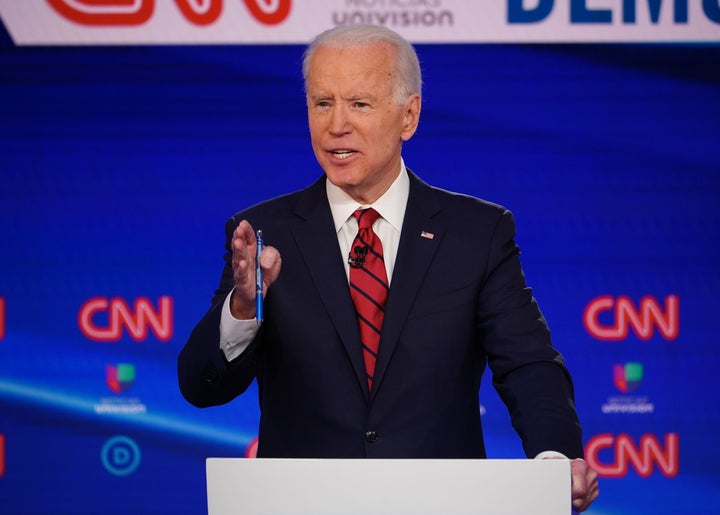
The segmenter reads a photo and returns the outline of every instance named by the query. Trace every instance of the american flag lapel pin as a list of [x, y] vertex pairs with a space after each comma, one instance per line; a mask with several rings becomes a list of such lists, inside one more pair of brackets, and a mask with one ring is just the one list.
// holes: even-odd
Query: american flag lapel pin
[[433, 238], [434, 240], [434, 233], [428, 232], [423, 230], [420, 234], [421, 237], [432, 240]]

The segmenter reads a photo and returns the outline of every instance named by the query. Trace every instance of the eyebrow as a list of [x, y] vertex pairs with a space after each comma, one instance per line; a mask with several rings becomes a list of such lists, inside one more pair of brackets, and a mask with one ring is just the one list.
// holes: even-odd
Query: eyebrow
[[[377, 97], [373, 94], [361, 92], [357, 92], [347, 96], [340, 97], [341, 100], [349, 101], [366, 100], [375, 100]], [[334, 99], [338, 98], [333, 95], [324, 93], [310, 94], [309, 98], [316, 101], [319, 100]]]

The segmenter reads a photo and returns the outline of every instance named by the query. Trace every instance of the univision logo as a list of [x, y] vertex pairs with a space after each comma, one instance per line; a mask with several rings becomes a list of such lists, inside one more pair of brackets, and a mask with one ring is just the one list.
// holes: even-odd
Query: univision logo
[[629, 362], [624, 364], [618, 364], [614, 365], [614, 384], [619, 391], [626, 394], [637, 390], [643, 378], [643, 367], [642, 363], [634, 362]]
[[651, 414], [655, 411], [655, 406], [646, 396], [628, 395], [638, 389], [643, 379], [644, 371], [643, 364], [638, 362], [627, 362], [627, 363], [614, 365], [613, 370], [613, 381], [615, 386], [623, 395], [615, 396], [608, 398], [601, 408], [603, 414], [608, 415], [634, 415]]
[[111, 391], [117, 394], [120, 394], [128, 391], [133, 386], [136, 377], [135, 366], [131, 364], [124, 363], [120, 363], [114, 366], [109, 364], [106, 368], [106, 382]]

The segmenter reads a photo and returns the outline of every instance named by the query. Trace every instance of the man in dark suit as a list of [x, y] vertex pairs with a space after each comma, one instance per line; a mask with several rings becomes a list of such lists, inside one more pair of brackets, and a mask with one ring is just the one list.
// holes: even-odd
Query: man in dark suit
[[[394, 32], [380, 27], [354, 25], [322, 33], [307, 49], [303, 65], [312, 147], [325, 175], [306, 189], [262, 203], [235, 215], [227, 222], [226, 264], [210, 310], [194, 329], [178, 360], [180, 391], [190, 403], [202, 407], [227, 403], [240, 394], [257, 378], [261, 411], [258, 457], [485, 458], [477, 391], [487, 363], [497, 390], [507, 406], [528, 457], [572, 458], [574, 508], [584, 510], [598, 494], [596, 475], [581, 458], [583, 451], [570, 376], [559, 353], [552, 347], [548, 329], [521, 271], [512, 213], [497, 205], [430, 187], [404, 166], [400, 150], [417, 128], [421, 107], [420, 67], [412, 46]], [[261, 229], [270, 244], [261, 253], [264, 320], [256, 320], [255, 287], [257, 242], [254, 229]]]

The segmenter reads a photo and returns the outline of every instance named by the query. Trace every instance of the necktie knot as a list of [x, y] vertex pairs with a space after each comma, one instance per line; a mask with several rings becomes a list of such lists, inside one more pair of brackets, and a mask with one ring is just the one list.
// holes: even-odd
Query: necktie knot
[[364, 209], [359, 209], [354, 212], [353, 215], [358, 222], [359, 229], [370, 229], [380, 216], [378, 212], [372, 208], [368, 208]]

